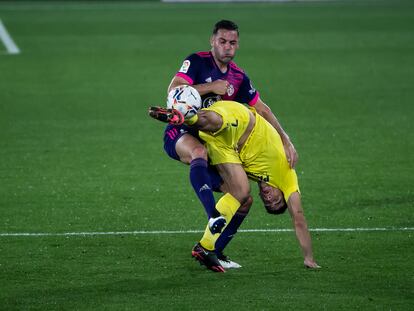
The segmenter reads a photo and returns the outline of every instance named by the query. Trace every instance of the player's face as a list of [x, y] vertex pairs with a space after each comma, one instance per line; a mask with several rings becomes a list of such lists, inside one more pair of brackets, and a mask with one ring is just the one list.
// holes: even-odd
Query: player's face
[[277, 211], [283, 212], [285, 207], [286, 203], [284, 199], [283, 194], [280, 189], [271, 186], [263, 182], [259, 184], [260, 192], [260, 196], [266, 208], [266, 209], [270, 210], [274, 212], [279, 212]]
[[219, 29], [216, 34], [212, 36], [210, 41], [212, 48], [212, 52], [216, 60], [224, 64], [228, 64], [235, 56], [236, 51], [239, 46], [239, 40], [238, 36], [237, 31], [233, 30]]

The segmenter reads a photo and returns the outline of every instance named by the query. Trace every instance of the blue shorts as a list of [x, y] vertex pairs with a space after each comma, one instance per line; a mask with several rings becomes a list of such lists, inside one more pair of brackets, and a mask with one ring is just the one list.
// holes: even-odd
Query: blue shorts
[[[167, 126], [164, 132], [164, 149], [169, 157], [175, 160], [180, 161], [180, 159], [176, 151], [176, 144], [179, 139], [185, 134], [189, 134], [193, 136], [199, 140], [198, 130], [192, 128], [185, 125], [167, 125]], [[220, 187], [223, 182], [215, 167], [210, 165], [208, 167], [208, 172], [212, 183], [212, 187], [213, 191], [220, 192]]]
[[187, 133], [198, 139], [199, 139], [198, 132], [199, 131], [195, 129], [184, 125], [167, 125], [167, 126], [164, 132], [164, 149], [168, 156], [175, 160], [180, 161], [180, 159], [177, 153], [176, 152], [176, 144], [179, 139], [180, 138], [185, 134]]

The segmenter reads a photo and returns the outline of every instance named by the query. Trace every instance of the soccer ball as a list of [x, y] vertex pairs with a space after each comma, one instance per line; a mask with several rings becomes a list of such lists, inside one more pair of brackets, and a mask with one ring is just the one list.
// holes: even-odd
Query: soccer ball
[[183, 114], [184, 119], [188, 119], [195, 115], [201, 106], [201, 99], [200, 95], [196, 89], [188, 85], [183, 85], [175, 88], [170, 91], [168, 95], [167, 104], [167, 108], [172, 108], [177, 110]]

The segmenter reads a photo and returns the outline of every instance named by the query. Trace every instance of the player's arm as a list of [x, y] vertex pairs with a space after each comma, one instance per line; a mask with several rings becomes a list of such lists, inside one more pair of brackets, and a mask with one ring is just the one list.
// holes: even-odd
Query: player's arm
[[[199, 84], [195, 85], [191, 85], [193, 87], [198, 91], [201, 96], [202, 96], [209, 93], [214, 93], [218, 95], [224, 95], [226, 92], [229, 85], [228, 81], [222, 80], [215, 80], [215, 81], [208, 83]], [[181, 85], [190, 85], [187, 80], [182, 77], [178, 76], [174, 76], [168, 88], [168, 92], [169, 92], [174, 88]]]
[[216, 112], [203, 110], [199, 110], [195, 116], [186, 121], [187, 124], [192, 126], [196, 128], [201, 131], [215, 133], [219, 131], [222, 127], [223, 123], [223, 118], [218, 114]]
[[276, 117], [271, 110], [259, 97], [256, 102], [254, 106], [257, 112], [271, 124], [277, 131], [281, 137], [284, 147], [287, 159], [291, 168], [293, 168], [296, 164], [298, 159], [298, 155], [295, 148], [286, 132], [284, 130]]
[[299, 193], [295, 192], [289, 197], [288, 204], [288, 210], [292, 219], [297, 239], [298, 239], [304, 258], [304, 265], [309, 268], [320, 268], [313, 258], [312, 243], [310, 234], [300, 201]]

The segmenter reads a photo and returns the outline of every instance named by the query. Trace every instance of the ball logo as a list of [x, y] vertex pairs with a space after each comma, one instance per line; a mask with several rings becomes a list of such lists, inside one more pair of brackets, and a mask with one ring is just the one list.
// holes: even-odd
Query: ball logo
[[179, 71], [179, 72], [183, 73], [187, 73], [191, 63], [189, 60], [185, 60], [182, 65]]

